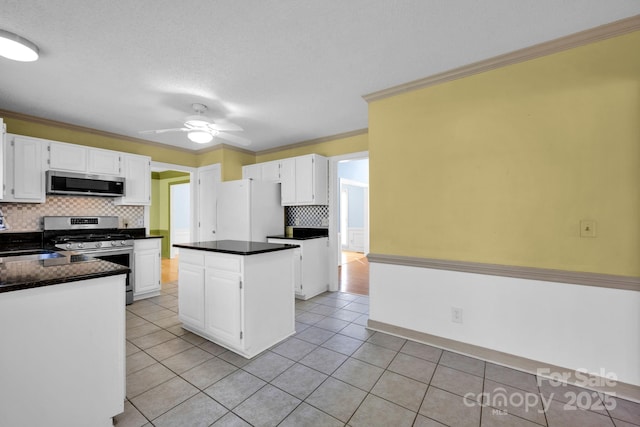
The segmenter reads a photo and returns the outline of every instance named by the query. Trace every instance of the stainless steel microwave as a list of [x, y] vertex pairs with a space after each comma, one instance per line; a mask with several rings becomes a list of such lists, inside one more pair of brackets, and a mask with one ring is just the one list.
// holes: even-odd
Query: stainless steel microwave
[[98, 196], [109, 197], [117, 197], [125, 195], [125, 178], [112, 176], [84, 174], [49, 170], [46, 173], [46, 190], [47, 194], [71, 195]]

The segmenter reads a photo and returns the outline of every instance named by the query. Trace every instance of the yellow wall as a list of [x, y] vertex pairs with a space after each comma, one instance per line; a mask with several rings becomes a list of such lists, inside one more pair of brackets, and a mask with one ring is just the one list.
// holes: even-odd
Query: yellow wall
[[11, 133], [94, 147], [149, 156], [155, 161], [194, 167], [198, 164], [196, 154], [163, 146], [159, 144], [149, 144], [111, 137], [99, 134], [86, 132], [79, 129], [73, 129], [8, 117], [3, 118], [7, 126], [7, 131]]
[[[436, 86], [372, 102], [369, 109], [371, 252], [378, 253], [636, 276], [640, 276], [640, 91], [640, 31], [630, 34]], [[579, 238], [579, 221], [585, 219], [597, 221], [597, 238]]]

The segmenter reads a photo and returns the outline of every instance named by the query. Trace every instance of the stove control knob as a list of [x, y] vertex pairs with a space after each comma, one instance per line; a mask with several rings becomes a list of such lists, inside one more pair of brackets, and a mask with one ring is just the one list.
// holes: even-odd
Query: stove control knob
[[82, 243], [78, 243], [77, 247], [79, 248], [83, 248], [84, 246], [84, 244]]
[[100, 248], [102, 245], [102, 243], [101, 242], [97, 242], [95, 245], [96, 248]]
[[117, 242], [115, 241], [111, 241], [111, 246], [116, 246], [117, 244]]
[[65, 246], [66, 249], [71, 249], [72, 245], [69, 243], [68, 242]]
[[126, 243], [123, 239], [120, 243], [122, 247], [123, 246], [127, 244]]

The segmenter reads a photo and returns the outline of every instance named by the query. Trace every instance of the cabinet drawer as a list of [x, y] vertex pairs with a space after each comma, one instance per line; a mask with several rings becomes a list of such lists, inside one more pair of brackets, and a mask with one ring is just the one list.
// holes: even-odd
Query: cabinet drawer
[[135, 250], [146, 250], [159, 249], [160, 247], [160, 239], [154, 239], [139, 239], [135, 240], [134, 245]]
[[205, 259], [205, 266], [218, 270], [239, 273], [241, 272], [241, 259], [238, 257], [228, 257], [216, 255], [214, 256], [209, 255]]
[[201, 251], [187, 250], [182, 248], [180, 249], [179, 262], [181, 263], [185, 263], [202, 266], [204, 265], [204, 255]]

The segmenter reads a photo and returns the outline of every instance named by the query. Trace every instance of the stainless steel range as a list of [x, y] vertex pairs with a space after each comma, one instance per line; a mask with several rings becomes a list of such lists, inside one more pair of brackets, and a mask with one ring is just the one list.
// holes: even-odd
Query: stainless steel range
[[72, 216], [44, 216], [43, 227], [44, 233], [43, 237], [45, 246], [50, 249], [72, 251], [129, 267], [132, 271], [127, 275], [126, 284], [126, 304], [131, 304], [133, 300], [133, 251], [134, 241], [131, 235], [121, 232], [118, 228], [118, 217], [113, 216], [80, 217]]

